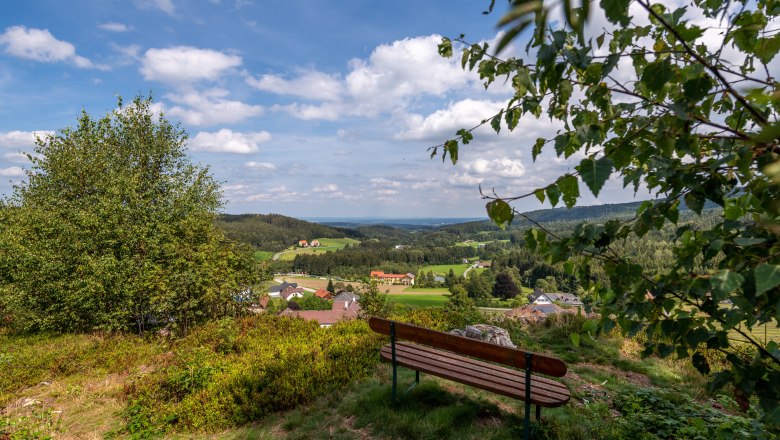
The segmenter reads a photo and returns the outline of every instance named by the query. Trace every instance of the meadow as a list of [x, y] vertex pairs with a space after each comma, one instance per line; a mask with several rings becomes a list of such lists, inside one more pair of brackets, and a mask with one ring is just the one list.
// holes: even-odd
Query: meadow
[[350, 238], [319, 238], [317, 239], [321, 244], [321, 246], [313, 247], [300, 248], [296, 246], [290, 248], [277, 254], [277, 259], [284, 261], [291, 261], [299, 254], [318, 254], [330, 251], [336, 251], [342, 249], [348, 245], [355, 245], [360, 243], [360, 241]]
[[443, 307], [449, 297], [443, 294], [430, 294], [422, 293], [406, 294], [400, 293], [396, 294], [388, 295], [388, 300], [397, 303], [413, 307]]
[[[424, 266], [419, 269], [418, 273], [422, 272], [427, 273], [431, 271], [436, 275], [444, 276], [448, 275], [449, 271], [452, 270], [456, 276], [463, 276], [464, 272], [472, 265], [470, 264], [454, 264], [450, 265], [434, 265]], [[479, 271], [484, 269], [472, 269]]]

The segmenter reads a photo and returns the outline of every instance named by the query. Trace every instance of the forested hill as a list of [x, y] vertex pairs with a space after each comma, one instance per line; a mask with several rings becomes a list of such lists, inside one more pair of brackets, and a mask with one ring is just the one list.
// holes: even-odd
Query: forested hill
[[303, 239], [310, 240], [317, 238], [341, 238], [345, 237], [360, 238], [362, 234], [352, 229], [332, 227], [305, 221], [277, 214], [243, 214], [239, 215], [221, 214], [217, 220], [217, 225], [229, 238], [252, 245], [260, 250], [277, 251], [285, 249]]
[[[526, 212], [524, 214], [534, 220], [542, 223], [557, 222], [573, 222], [601, 220], [605, 221], [617, 217], [628, 217], [634, 215], [636, 210], [642, 202], [583, 206], [568, 208], [561, 208], [545, 209]], [[498, 234], [500, 230], [495, 224], [488, 220], [484, 220], [444, 226], [440, 227], [438, 230], [460, 235], [477, 233], [486, 231]], [[530, 223], [517, 215], [510, 229], [515, 229], [528, 227]]]
[[634, 216], [642, 201], [635, 202], [586, 206], [578, 206], [571, 208], [561, 208], [545, 209], [526, 212], [523, 213], [535, 221], [542, 222], [583, 221], [601, 219], [605, 220], [615, 218]]

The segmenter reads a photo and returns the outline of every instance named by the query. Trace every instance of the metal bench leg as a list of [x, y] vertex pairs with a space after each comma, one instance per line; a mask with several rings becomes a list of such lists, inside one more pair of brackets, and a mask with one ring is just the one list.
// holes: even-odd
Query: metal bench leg
[[419, 371], [417, 370], [415, 370], [416, 375], [415, 380], [407, 389], [405, 392], [405, 394], [409, 393], [410, 391], [416, 387], [419, 383]]
[[530, 440], [530, 425], [531, 403], [531, 377], [532, 353], [526, 353], [525, 381], [525, 403], [524, 426], [524, 440]]
[[392, 356], [392, 370], [393, 368], [392, 376], [393, 374], [392, 383], [392, 399], [394, 403], [396, 401], [397, 387], [397, 365], [396, 361], [395, 332], [395, 323], [391, 321], [390, 324], [391, 348]]

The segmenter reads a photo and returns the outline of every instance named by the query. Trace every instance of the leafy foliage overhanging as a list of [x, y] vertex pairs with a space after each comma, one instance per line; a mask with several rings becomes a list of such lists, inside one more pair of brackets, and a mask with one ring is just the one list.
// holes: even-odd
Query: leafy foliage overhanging
[[[780, 126], [780, 87], [769, 65], [780, 49], [780, 2], [773, 0], [746, 1], [696, 0], [676, 10], [644, 0], [600, 0], [598, 13], [590, 10], [597, 4], [586, 1], [576, 8], [570, 1], [556, 2], [515, 0], [498, 24], [505, 30], [494, 51], [485, 44], [469, 44], [462, 35], [454, 41], [444, 37], [438, 52], [447, 58], [460, 49], [463, 69], [477, 70], [487, 89], [496, 81], [511, 84], [515, 93], [502, 110], [431, 150], [457, 162], [459, 148], [473, 140], [472, 132], [483, 125], [513, 131], [522, 117], [548, 117], [564, 126], [553, 139], [540, 138], [527, 147], [535, 161], [545, 149], [553, 148], [558, 157], [585, 156], [574, 170], [532, 193], [515, 196], [486, 195], [488, 216], [502, 227], [519, 215], [510, 204], [526, 196], [574, 207], [580, 197], [581, 182], [597, 197], [609, 177], [621, 176], [625, 187], [650, 189], [659, 199], [642, 203], [632, 220], [580, 225], [568, 238], [555, 235], [539, 224], [525, 235], [526, 244], [553, 263], [562, 261], [587, 289], [602, 317], [598, 332], [619, 327], [629, 335], [646, 334], [646, 354], [687, 357], [702, 374], [709, 374], [713, 391], [729, 384], [744, 408], [754, 396], [761, 402], [763, 427], [780, 425], [780, 348], [776, 342], [760, 340], [749, 331], [761, 324], [777, 326], [780, 319]], [[616, 253], [611, 245], [632, 236], [640, 237], [669, 223], [677, 225], [681, 203], [700, 214], [707, 199], [723, 208], [717, 221], [710, 228], [677, 227], [673, 268], [651, 277], [629, 256]], [[532, 34], [526, 50], [532, 62], [517, 57], [499, 58], [500, 51], [519, 39], [527, 28]], [[705, 30], [689, 21], [691, 16], [717, 20], [722, 40], [714, 44], [705, 38]], [[709, 350], [725, 352], [730, 368], [713, 372], [704, 353]], [[603, 13], [611, 26], [592, 35], [586, 26], [590, 15]], [[594, 264], [602, 264], [609, 282], [594, 282], [590, 272]], [[750, 355], [740, 354], [733, 348], [747, 343]], [[547, 19], [560, 11], [565, 20]]]
[[195, 323], [236, 312], [236, 295], [247, 290], [258, 277], [251, 255], [225, 239], [215, 225], [216, 210], [221, 204], [218, 184], [205, 168], [192, 164], [186, 154], [186, 133], [153, 112], [151, 99], [136, 98], [130, 106], [122, 106], [97, 121], [84, 112], [75, 128], [66, 128], [57, 134], [38, 140], [25, 181], [15, 187], [12, 197], [0, 203], [0, 316], [6, 324], [24, 331], [48, 331], [127, 330], [142, 333], [165, 325], [185, 334]]

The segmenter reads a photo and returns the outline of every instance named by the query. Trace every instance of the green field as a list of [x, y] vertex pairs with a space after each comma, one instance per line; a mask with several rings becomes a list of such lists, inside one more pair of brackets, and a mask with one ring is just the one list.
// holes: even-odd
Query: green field
[[447, 302], [448, 298], [447, 296], [440, 294], [393, 294], [388, 296], [388, 300], [394, 302], [414, 307], [442, 307]]
[[254, 257], [256, 261], [261, 261], [270, 260], [274, 254], [274, 252], [268, 251], [255, 251], [254, 253]]
[[456, 276], [463, 276], [464, 272], [471, 265], [467, 264], [455, 264], [453, 265], [436, 265], [424, 266], [420, 268], [418, 272], [422, 271], [426, 273], [432, 271], [436, 275], [446, 276], [452, 268]]
[[441, 295], [447, 295], [450, 293], [448, 289], [444, 287], [436, 287], [432, 288], [426, 287], [421, 287], [409, 286], [402, 291], [405, 293], [423, 293]]
[[336, 251], [344, 248], [347, 244], [352, 245], [359, 244], [361, 241], [349, 238], [319, 238], [317, 239], [322, 245], [318, 247], [299, 248], [295, 247], [283, 252], [279, 254], [279, 260], [286, 261], [290, 261], [294, 259], [297, 254], [319, 254], [331, 251]]
[[467, 241], [461, 242], [454, 244], [457, 246], [469, 246], [476, 249], [480, 245], [485, 245], [489, 243], [498, 242], [508, 242], [511, 240], [503, 240], [481, 241], [477, 241], [469, 240]]

